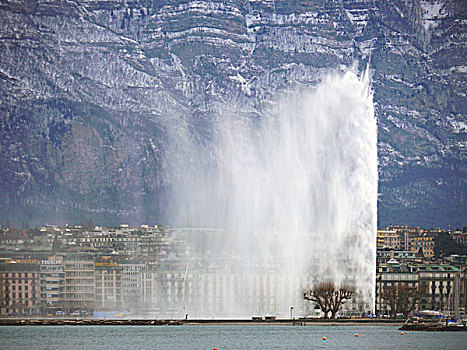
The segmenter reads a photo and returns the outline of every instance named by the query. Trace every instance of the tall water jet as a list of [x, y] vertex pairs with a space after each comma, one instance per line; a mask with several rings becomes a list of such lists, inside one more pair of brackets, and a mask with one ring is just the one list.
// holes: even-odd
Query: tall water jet
[[[313, 88], [284, 95], [258, 120], [231, 113], [220, 114], [213, 127], [209, 142], [201, 143], [186, 124], [180, 123], [172, 135], [172, 172], [175, 176], [171, 206], [178, 224], [200, 227], [216, 227], [222, 229], [196, 245], [197, 258], [209, 261], [210, 271], [193, 262], [194, 256], [186, 257], [186, 265], [192, 273], [185, 276], [195, 276], [200, 281], [214, 281], [222, 286], [212, 289], [207, 283], [191, 283], [190, 301], [199, 317], [249, 317], [255, 314], [271, 314], [287, 316], [292, 305], [297, 314], [307, 314], [307, 306], [301, 298], [301, 291], [321, 281], [333, 281], [337, 284], [346, 282], [356, 286], [356, 302], [351, 306], [360, 311], [371, 311], [374, 307], [377, 201], [377, 131], [369, 79], [366, 73], [359, 77], [354, 71], [329, 75]], [[208, 279], [207, 274], [221, 276], [221, 282], [215, 277]]]

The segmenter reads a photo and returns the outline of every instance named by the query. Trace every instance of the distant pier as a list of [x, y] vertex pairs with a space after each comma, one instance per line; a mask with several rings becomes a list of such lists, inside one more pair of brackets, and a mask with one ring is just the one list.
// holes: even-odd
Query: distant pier
[[436, 324], [435, 325], [419, 324], [404, 324], [400, 329], [400, 330], [407, 331], [427, 331], [434, 332], [432, 331], [440, 332], [467, 331], [467, 327], [464, 325], [447, 325], [449, 326]]

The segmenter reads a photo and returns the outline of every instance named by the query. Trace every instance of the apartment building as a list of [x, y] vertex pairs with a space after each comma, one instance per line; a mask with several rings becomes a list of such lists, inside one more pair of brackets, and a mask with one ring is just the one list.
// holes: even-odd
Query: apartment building
[[66, 312], [80, 311], [86, 313], [91, 313], [94, 309], [95, 275], [94, 258], [92, 254], [88, 253], [63, 253], [63, 261], [65, 276], [65, 294], [64, 307]]
[[123, 304], [124, 310], [131, 312], [137, 313], [143, 308], [143, 304], [141, 303], [142, 287], [142, 272], [146, 269], [147, 265], [141, 261], [135, 260], [129, 260], [120, 264], [123, 270], [122, 275], [122, 294]]
[[421, 308], [425, 309], [440, 310], [452, 310], [456, 303], [456, 299], [458, 299], [459, 307], [466, 308], [466, 297], [465, 293], [466, 275], [459, 268], [446, 264], [420, 264], [413, 267], [417, 270], [420, 285], [426, 288], [427, 293], [426, 297], [421, 302]]
[[384, 230], [377, 230], [377, 248], [387, 247], [395, 250], [412, 251], [419, 253], [422, 252], [424, 257], [429, 258], [434, 257], [434, 238], [439, 230], [425, 230], [418, 227], [409, 227], [406, 225], [402, 225], [396, 226], [390, 225]]
[[383, 248], [400, 249], [401, 243], [399, 234], [394, 230], [377, 230], [377, 248]]
[[39, 314], [41, 306], [40, 299], [40, 265], [33, 263], [5, 263], [0, 265], [0, 306], [2, 315], [13, 315], [22, 316]]
[[434, 257], [434, 236], [427, 234], [423, 234], [419, 236], [410, 237], [410, 242], [409, 244], [411, 251], [418, 252], [422, 251], [425, 258], [430, 258]]
[[96, 258], [94, 263], [95, 273], [95, 285], [94, 308], [95, 310], [104, 311], [111, 311], [120, 310], [122, 307], [122, 281], [123, 267], [119, 264], [118, 260], [115, 260], [108, 256], [105, 256]]
[[47, 260], [43, 260], [40, 266], [40, 292], [42, 312], [48, 314], [54, 314], [58, 311], [61, 311], [64, 306], [65, 294], [65, 273], [63, 263], [63, 256], [50, 256]]
[[[395, 299], [400, 298], [395, 302], [411, 303], [416, 298], [416, 305], [414, 305], [414, 310], [422, 310], [426, 309], [433, 310], [453, 311], [455, 308], [464, 309], [464, 311], [466, 306], [467, 274], [454, 266], [446, 264], [409, 263], [405, 264], [390, 261], [385, 264], [379, 264], [377, 267], [375, 308], [377, 314], [383, 314], [395, 316], [394, 305], [391, 305], [391, 296]], [[392, 295], [388, 292], [392, 288], [398, 288], [397, 292], [401, 295], [400, 297], [394, 294]], [[406, 287], [413, 288], [411, 291], [403, 290]], [[417, 290], [421, 293], [417, 296]]]

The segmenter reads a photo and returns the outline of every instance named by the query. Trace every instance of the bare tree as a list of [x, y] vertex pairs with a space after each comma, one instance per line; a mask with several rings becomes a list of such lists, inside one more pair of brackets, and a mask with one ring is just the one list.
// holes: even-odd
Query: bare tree
[[335, 318], [337, 313], [351, 296], [354, 294], [355, 289], [349, 285], [343, 284], [337, 289], [333, 282], [320, 282], [311, 289], [303, 291], [303, 298], [306, 300], [312, 301], [316, 303], [324, 313], [324, 318]]
[[395, 317], [398, 313], [402, 313], [404, 316], [408, 316], [415, 308], [418, 304], [421, 299], [426, 295], [426, 288], [419, 286], [411, 286], [403, 283], [401, 284], [396, 284], [391, 286], [387, 286], [382, 292], [381, 297], [386, 301]]

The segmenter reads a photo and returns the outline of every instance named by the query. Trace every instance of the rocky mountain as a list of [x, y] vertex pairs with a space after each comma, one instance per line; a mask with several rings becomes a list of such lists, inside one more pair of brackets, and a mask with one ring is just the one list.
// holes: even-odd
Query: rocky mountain
[[171, 185], [167, 144], [171, 130], [184, 121], [201, 141], [209, 138], [210, 126], [218, 114], [227, 109], [258, 119], [272, 105], [277, 94], [298, 86], [313, 86], [329, 71], [342, 69], [358, 62], [361, 70], [369, 63], [373, 80], [374, 98], [379, 131], [379, 225], [403, 223], [442, 227], [466, 225], [467, 219], [466, 197], [467, 25], [467, 3], [462, 0], [355, 0], [202, 0], [198, 1], [176, 0], [42, 0], [10, 1], [0, 0], [0, 220], [35, 223], [47, 221], [77, 223], [90, 217], [103, 224], [158, 222], [168, 217], [167, 196]]

